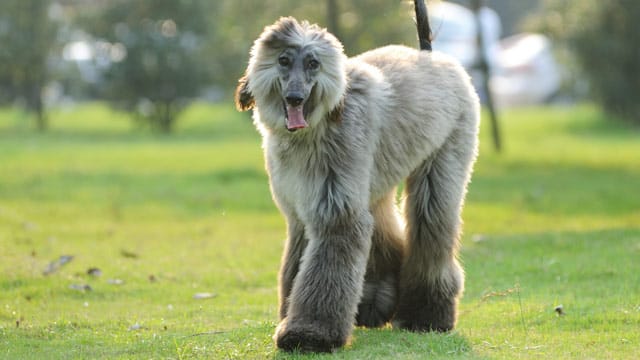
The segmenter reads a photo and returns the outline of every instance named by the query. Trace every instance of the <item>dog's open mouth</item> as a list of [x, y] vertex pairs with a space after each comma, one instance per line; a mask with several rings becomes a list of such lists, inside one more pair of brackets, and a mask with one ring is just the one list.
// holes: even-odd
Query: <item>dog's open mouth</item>
[[286, 110], [286, 129], [292, 132], [299, 129], [306, 128], [308, 125], [304, 117], [304, 108], [303, 110], [304, 105], [302, 104], [295, 106], [289, 104], [285, 104]]

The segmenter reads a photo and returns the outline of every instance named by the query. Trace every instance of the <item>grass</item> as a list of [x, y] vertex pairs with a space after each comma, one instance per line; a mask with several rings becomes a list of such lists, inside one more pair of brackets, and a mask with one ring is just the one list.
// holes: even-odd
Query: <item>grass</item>
[[[96, 103], [51, 113], [51, 130], [44, 135], [31, 132], [25, 115], [12, 109], [0, 110], [0, 358], [15, 359], [125, 358], [302, 359], [385, 359], [459, 358], [634, 359], [640, 346], [640, 195], [640, 131], [611, 121], [591, 106], [513, 110], [502, 115], [505, 152], [498, 156], [491, 150], [487, 128], [482, 128], [482, 147], [464, 213], [465, 227], [462, 257], [468, 277], [457, 330], [449, 334], [415, 334], [389, 329], [355, 329], [353, 344], [332, 355], [279, 354], [270, 339], [276, 323], [276, 277], [284, 233], [284, 222], [271, 202], [258, 136], [247, 116], [235, 113], [229, 105], [195, 105], [185, 113], [174, 136], [155, 135], [133, 128], [126, 118]], [[50, 275], [42, 275], [47, 266], [62, 255], [74, 255], [73, 260]], [[89, 268], [100, 268], [101, 276], [87, 275]], [[194, 299], [197, 293], [210, 293], [209, 299]], [[563, 304], [563, 317], [553, 310]]]

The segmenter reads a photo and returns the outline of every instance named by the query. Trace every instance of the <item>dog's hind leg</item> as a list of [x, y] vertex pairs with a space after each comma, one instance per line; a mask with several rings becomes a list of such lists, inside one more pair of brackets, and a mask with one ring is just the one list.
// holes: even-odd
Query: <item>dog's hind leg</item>
[[464, 273], [457, 260], [461, 221], [460, 216], [470, 172], [470, 168], [475, 157], [475, 134], [473, 130], [458, 129], [453, 132], [441, 149], [412, 173], [407, 179], [405, 213], [407, 224], [408, 249], [401, 273], [399, 306], [393, 322], [393, 326], [414, 331], [449, 331], [455, 326], [458, 299], [463, 290]]
[[403, 253], [403, 234], [397, 219], [395, 203], [395, 188], [371, 208], [374, 219], [374, 226], [371, 249], [367, 266], [362, 298], [358, 307], [356, 322], [357, 326], [379, 327], [391, 320], [396, 308], [398, 296], [398, 285]]

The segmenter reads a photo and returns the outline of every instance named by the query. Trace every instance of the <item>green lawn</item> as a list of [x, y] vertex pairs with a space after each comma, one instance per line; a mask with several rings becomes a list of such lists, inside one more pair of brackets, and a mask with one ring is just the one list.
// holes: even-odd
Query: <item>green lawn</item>
[[[414, 334], [386, 328], [378, 330], [356, 329], [353, 344], [333, 355], [290, 355], [277, 352], [271, 339], [277, 318], [276, 277], [284, 235], [284, 222], [271, 202], [258, 136], [247, 115], [237, 113], [228, 105], [191, 107], [184, 115], [174, 136], [155, 135], [132, 127], [127, 118], [100, 105], [92, 104], [51, 113], [51, 130], [44, 135], [31, 132], [24, 114], [11, 110], [0, 110], [0, 359], [135, 358], [291, 359], [304, 358], [389, 359], [457, 358], [636, 359], [640, 347], [640, 130], [612, 122], [592, 107], [514, 110], [502, 114], [505, 153], [497, 155], [491, 150], [488, 127], [483, 127], [481, 152], [464, 211], [465, 231], [462, 258], [468, 276], [457, 330], [449, 334]], [[44, 276], [48, 264], [64, 255], [74, 255], [73, 261]], [[90, 268], [100, 269], [100, 277], [87, 274]], [[562, 304], [564, 315], [560, 316], [553, 309]], [[208, 299], [193, 298], [200, 293], [210, 293]]]

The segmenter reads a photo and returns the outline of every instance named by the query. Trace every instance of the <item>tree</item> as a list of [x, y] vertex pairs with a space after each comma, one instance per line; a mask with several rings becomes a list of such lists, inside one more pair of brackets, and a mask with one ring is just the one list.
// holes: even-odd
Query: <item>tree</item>
[[485, 51], [482, 50], [486, 48], [484, 33], [480, 15], [480, 11], [485, 5], [483, 0], [471, 0], [471, 8], [474, 12], [477, 32], [476, 35], [476, 50], [479, 55], [476, 66], [482, 74], [481, 84], [482, 90], [486, 98], [485, 104], [490, 117], [493, 143], [495, 151], [500, 152], [502, 147], [501, 136], [497, 112], [495, 107], [492, 93], [489, 85], [490, 71], [487, 56]]
[[[266, 0], [262, 1], [248, 0], [215, 0], [210, 23], [211, 33], [208, 58], [212, 60], [210, 65], [214, 82], [224, 89], [227, 97], [231, 97], [237, 80], [246, 67], [250, 47], [265, 26], [272, 24], [281, 16], [290, 15], [330, 29], [334, 26], [328, 18], [333, 18], [338, 26], [339, 38], [343, 44], [348, 55], [355, 55], [375, 47], [391, 44], [404, 44], [417, 47], [417, 36], [413, 19], [413, 6], [411, 2], [380, 0], [361, 0], [335, 1]], [[340, 10], [334, 14], [328, 15], [334, 5]]]
[[207, 2], [203, 0], [138, 0], [134, 2], [123, 0], [112, 0], [96, 8], [96, 12], [84, 20], [84, 28], [100, 40], [110, 64], [104, 74], [104, 96], [115, 106], [134, 113], [135, 118], [157, 130], [167, 133], [171, 131], [178, 115], [208, 82], [207, 60], [203, 55], [204, 39], [207, 33]]
[[592, 95], [602, 106], [604, 110], [640, 124], [640, 103], [636, 100], [640, 90], [640, 57], [637, 19], [640, 18], [640, 2], [636, 0], [610, 0], [606, 1], [590, 0], [577, 1], [555, 0], [546, 0], [544, 13], [537, 18], [537, 28], [549, 34], [556, 40], [563, 43], [570, 49], [582, 71], [581, 75], [590, 82]]
[[[508, 36], [522, 31], [523, 30], [521, 26], [523, 19], [533, 12], [539, 10], [542, 4], [543, 0], [528, 0], [524, 1], [504, 0], [485, 0], [484, 4], [497, 12], [500, 17], [503, 36]], [[447, 0], [464, 6], [473, 7], [474, 0]]]
[[27, 110], [35, 113], [37, 129], [44, 131], [47, 127], [47, 119], [42, 96], [43, 90], [49, 78], [49, 74], [47, 62], [56, 37], [55, 24], [48, 18], [49, 0], [2, 0], [0, 6], [0, 100], [4, 102], [22, 100]]
[[327, 29], [333, 33], [336, 37], [340, 38], [339, 12], [339, 8], [337, 0], [327, 0], [326, 6], [327, 14]]

